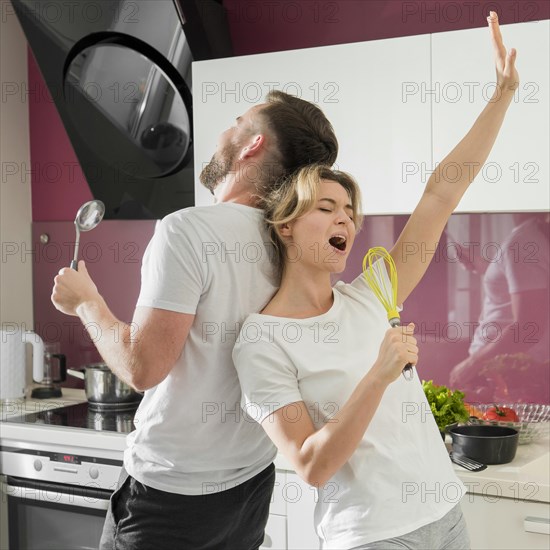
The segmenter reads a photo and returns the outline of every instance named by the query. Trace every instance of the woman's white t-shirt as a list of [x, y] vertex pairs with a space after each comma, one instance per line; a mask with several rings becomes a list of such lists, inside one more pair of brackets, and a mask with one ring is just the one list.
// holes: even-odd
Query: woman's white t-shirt
[[[441, 518], [459, 502], [467, 490], [456, 475], [415, 371], [412, 383], [400, 377], [388, 387], [373, 418], [358, 447], [348, 461], [319, 491], [315, 514], [315, 522], [318, 535], [329, 549], [348, 548], [405, 534]], [[335, 416], [376, 360], [382, 340], [389, 325], [385, 311], [361, 275], [352, 284], [337, 283], [333, 290], [334, 302], [330, 310], [321, 315], [305, 319], [286, 318], [252, 313], [244, 323], [233, 353], [233, 357], [243, 392], [242, 406], [248, 416], [259, 422], [270, 422], [269, 417], [275, 410], [295, 402], [304, 401], [316, 428], [320, 429]], [[295, 420], [300, 409], [289, 407], [286, 412], [289, 421]]]

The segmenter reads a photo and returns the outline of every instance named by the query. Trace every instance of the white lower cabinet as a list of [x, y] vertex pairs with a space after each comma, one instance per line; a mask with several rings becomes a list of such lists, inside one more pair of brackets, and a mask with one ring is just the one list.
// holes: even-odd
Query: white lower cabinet
[[304, 482], [294, 473], [277, 469], [275, 484], [265, 536], [261, 550], [315, 550], [320, 548], [320, 543], [313, 526], [313, 517], [315, 505], [316, 493], [314, 489]]
[[[484, 494], [469, 493], [461, 500], [461, 505], [470, 535], [472, 550], [550, 550], [550, 503], [531, 501], [524, 501]], [[319, 550], [320, 543], [313, 526], [313, 520], [316, 498], [316, 492], [293, 472], [282, 470], [277, 470], [275, 486], [262, 550]]]
[[500, 497], [495, 497], [468, 493], [460, 502], [470, 535], [472, 550], [528, 550], [548, 550], [550, 546], [550, 504], [541, 502], [523, 501]]
[[288, 550], [287, 541], [287, 517], [273, 514], [269, 514], [268, 520], [265, 531], [264, 543], [260, 546], [260, 550]]
[[287, 507], [287, 518], [288, 550], [316, 550], [320, 548], [320, 542], [314, 528], [314, 512], [317, 495], [315, 489], [303, 481], [297, 474], [288, 472], [286, 474], [286, 483], [284, 495]]

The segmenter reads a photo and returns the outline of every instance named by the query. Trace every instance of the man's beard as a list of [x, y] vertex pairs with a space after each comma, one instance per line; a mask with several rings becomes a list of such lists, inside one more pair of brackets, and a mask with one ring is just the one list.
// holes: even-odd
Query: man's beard
[[210, 162], [202, 170], [199, 177], [200, 182], [213, 194], [215, 189], [219, 184], [229, 173], [234, 165], [238, 152], [238, 147], [234, 144], [228, 144], [218, 153], [214, 154]]

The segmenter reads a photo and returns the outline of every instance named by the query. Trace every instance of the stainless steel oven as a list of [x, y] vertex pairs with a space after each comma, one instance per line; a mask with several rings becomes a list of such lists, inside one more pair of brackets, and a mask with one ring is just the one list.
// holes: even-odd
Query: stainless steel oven
[[[116, 488], [122, 465], [122, 452], [105, 450], [102, 446], [92, 447], [105, 430], [118, 431], [118, 437], [134, 428], [131, 420], [135, 411], [90, 411], [85, 403], [9, 419], [7, 424], [2, 423], [3, 433], [6, 426], [11, 425], [12, 433], [18, 422], [21, 429], [15, 432], [22, 435], [20, 440], [3, 436], [0, 448], [0, 465], [2, 496], [2, 505], [7, 511], [9, 550], [66, 550], [97, 549], [99, 544], [110, 496]], [[25, 430], [31, 425], [45, 436], [38, 442], [24, 436]]]

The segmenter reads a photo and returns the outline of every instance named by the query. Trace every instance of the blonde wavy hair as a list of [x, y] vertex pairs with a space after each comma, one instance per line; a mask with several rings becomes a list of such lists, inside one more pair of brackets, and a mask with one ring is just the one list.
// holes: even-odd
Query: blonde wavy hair
[[279, 280], [282, 277], [287, 259], [286, 246], [284, 241], [280, 234], [280, 229], [283, 224], [289, 223], [310, 212], [315, 206], [318, 199], [320, 183], [323, 179], [337, 182], [347, 191], [353, 211], [353, 221], [357, 232], [360, 230], [363, 218], [361, 211], [361, 194], [359, 186], [353, 177], [345, 172], [334, 170], [324, 165], [311, 165], [303, 168], [285, 180], [263, 199], [264, 219], [271, 242], [274, 247], [274, 262]]

